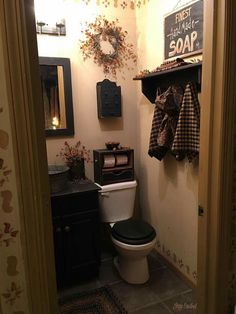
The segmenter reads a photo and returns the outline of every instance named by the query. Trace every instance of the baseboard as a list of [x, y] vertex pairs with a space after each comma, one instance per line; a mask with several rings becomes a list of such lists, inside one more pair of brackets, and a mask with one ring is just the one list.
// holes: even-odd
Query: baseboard
[[165, 264], [182, 280], [189, 286], [194, 290], [197, 288], [197, 285], [193, 282], [186, 276], [177, 268], [166, 258], [159, 253], [155, 248], [152, 252], [152, 254], [155, 254], [159, 260]]

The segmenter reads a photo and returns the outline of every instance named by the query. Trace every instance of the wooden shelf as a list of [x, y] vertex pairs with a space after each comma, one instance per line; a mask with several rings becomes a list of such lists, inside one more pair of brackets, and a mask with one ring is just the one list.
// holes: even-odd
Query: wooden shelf
[[142, 77], [136, 77], [132, 80], [142, 80], [142, 93], [148, 98], [151, 103], [155, 103], [157, 87], [163, 90], [167, 89], [171, 85], [176, 84], [184, 86], [189, 82], [197, 82], [198, 91], [202, 90], [201, 89], [201, 77], [202, 62], [197, 63], [189, 64], [170, 69], [148, 74]]

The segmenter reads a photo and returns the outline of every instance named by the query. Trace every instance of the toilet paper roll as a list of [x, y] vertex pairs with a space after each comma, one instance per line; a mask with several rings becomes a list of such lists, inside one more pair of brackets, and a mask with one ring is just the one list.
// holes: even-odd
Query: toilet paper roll
[[120, 155], [116, 155], [116, 166], [125, 165], [129, 164], [128, 163], [128, 156], [125, 154], [118, 154]]
[[106, 155], [104, 156], [104, 160], [103, 167], [106, 168], [110, 168], [115, 166], [115, 162], [116, 162], [114, 154], [108, 154], [110, 155]]

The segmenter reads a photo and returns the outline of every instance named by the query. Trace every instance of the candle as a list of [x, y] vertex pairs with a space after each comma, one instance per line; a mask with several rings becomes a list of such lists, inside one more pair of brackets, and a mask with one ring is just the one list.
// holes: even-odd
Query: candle
[[58, 127], [59, 123], [58, 118], [57, 117], [53, 117], [52, 120], [52, 124], [54, 129], [56, 129]]

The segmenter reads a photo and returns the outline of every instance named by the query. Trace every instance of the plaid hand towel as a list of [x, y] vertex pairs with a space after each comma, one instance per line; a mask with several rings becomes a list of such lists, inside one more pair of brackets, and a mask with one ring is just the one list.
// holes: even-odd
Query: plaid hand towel
[[157, 104], [156, 104], [153, 117], [152, 124], [151, 132], [150, 136], [149, 147], [148, 153], [150, 157], [154, 157], [158, 159], [158, 160], [162, 160], [168, 149], [169, 148], [159, 146], [157, 142], [158, 135], [159, 131], [164, 115], [163, 111], [161, 110]]
[[190, 162], [199, 155], [199, 144], [200, 122], [200, 108], [197, 91], [195, 86], [192, 82], [186, 85], [181, 108], [178, 121], [175, 135], [174, 140], [172, 146], [172, 152], [176, 155], [176, 159], [181, 160], [186, 156]]
[[166, 153], [171, 149], [174, 138], [180, 108], [182, 101], [183, 95], [183, 91], [182, 87], [173, 85], [168, 88], [165, 92], [159, 95], [157, 94], [155, 102], [156, 106], [154, 112], [150, 137], [149, 148], [148, 154], [152, 157], [162, 160]]

